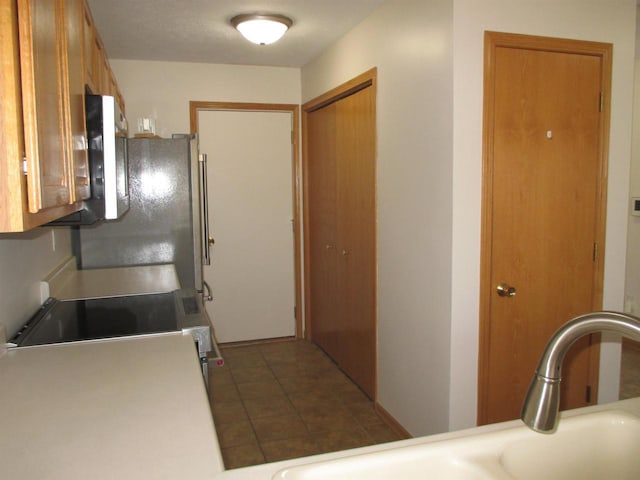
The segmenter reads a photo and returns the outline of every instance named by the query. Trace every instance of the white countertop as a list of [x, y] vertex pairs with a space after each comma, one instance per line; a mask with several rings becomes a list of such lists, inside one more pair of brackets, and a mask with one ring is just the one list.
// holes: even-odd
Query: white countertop
[[80, 270], [75, 269], [76, 259], [71, 257], [47, 278], [43, 282], [43, 300], [50, 296], [62, 300], [69, 300], [130, 295], [149, 294], [169, 292], [180, 288], [178, 277], [173, 264]]
[[[132, 337], [7, 350], [0, 358], [0, 470], [3, 478], [48, 480], [103, 479], [162, 479], [267, 480], [283, 468], [418, 445], [424, 445], [521, 427], [519, 420], [453, 432], [244, 468], [225, 471], [192, 338], [177, 332], [149, 337]], [[640, 416], [640, 398], [562, 412], [563, 417], [613, 408]]]
[[213, 478], [222, 471], [223, 465], [198, 360], [191, 337], [176, 333], [150, 337], [136, 337], [15, 349], [11, 349], [0, 357], [0, 477], [14, 479], [65, 479], [182, 479]]

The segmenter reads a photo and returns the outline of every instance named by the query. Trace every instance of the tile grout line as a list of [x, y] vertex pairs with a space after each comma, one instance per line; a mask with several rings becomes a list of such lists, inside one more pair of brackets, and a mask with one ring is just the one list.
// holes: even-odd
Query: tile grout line
[[[289, 401], [298, 415], [305, 427], [310, 437], [319, 449], [325, 454], [324, 449], [318, 442], [317, 437], [309, 428], [309, 426], [302, 416], [301, 412], [299, 410], [291, 400], [290, 395], [286, 390], [280, 381], [280, 379], [276, 373], [271, 367], [269, 362], [260, 350], [260, 352], [279, 385], [280, 385]], [[369, 445], [374, 445], [376, 441], [366, 428], [358, 419], [349, 408], [343, 397], [339, 397], [340, 406], [342, 407], [359, 428], [369, 443]], [[361, 390], [338, 366], [333, 359], [332, 359], [320, 348], [317, 345], [313, 344], [321, 355], [326, 358], [331, 362], [331, 368], [345, 376], [346, 380], [360, 390]], [[373, 404], [369, 399], [366, 404]]]
[[[256, 440], [266, 462], [268, 463], [267, 456], [263, 446], [263, 442], [260, 440], [253, 424], [253, 419], [249, 415], [249, 420], [254, 430], [254, 434], [256, 435]], [[267, 367], [271, 372], [274, 377], [282, 389], [277, 378], [271, 368], [260, 347], [258, 345], [257, 349], [262, 359], [265, 363]]]
[[[376, 442], [365, 426], [363, 425], [353, 413], [346, 402], [345, 402], [344, 398], [340, 397], [340, 403], [342, 407], [344, 407], [350, 416], [365, 435], [367, 439], [371, 441], [371, 445], [375, 444]], [[344, 372], [342, 370], [332, 358], [318, 346], [316, 346], [318, 350], [329, 360], [331, 361], [333, 369], [342, 374], [349, 383], [353, 385], [362, 392], [362, 389]], [[374, 403], [368, 399], [366, 403], [371, 407]]]
[[[296, 405], [292, 401], [289, 394], [280, 381], [279, 377], [273, 371], [273, 369], [271, 369], [274, 374], [274, 376], [278, 382], [285, 393], [286, 397], [293, 407], [297, 415], [300, 419], [303, 424], [308, 435], [320, 453], [325, 453], [323, 447], [319, 443], [316, 437], [310, 429], [308, 423], [304, 419], [301, 413]], [[326, 355], [323, 351], [322, 355]]]
[[[262, 447], [262, 443], [259, 438], [257, 433], [251, 416], [245, 403], [245, 400], [242, 395], [239, 388], [237, 383], [236, 378], [233, 372], [233, 369], [230, 365], [230, 371], [234, 385], [238, 394], [239, 399], [242, 405], [248, 420], [249, 424], [254, 435], [256, 440], [256, 442], [264, 460], [265, 461], [261, 463], [268, 463], [266, 455]], [[262, 352], [258, 349], [261, 356], [264, 359]]]
[[[320, 449], [320, 447], [310, 431], [307, 424], [302, 417], [298, 409], [295, 405], [291, 400], [289, 394], [280, 381], [280, 379], [276, 373], [260, 348], [258, 348], [262, 357], [273, 376], [280, 387], [284, 393], [287, 400], [293, 408], [296, 414], [304, 426], [310, 439], [311, 439], [314, 444], [316, 448]], [[262, 445], [259, 443], [262, 450]], [[290, 437], [293, 438], [298, 438], [296, 437]], [[266, 454], [265, 457], [266, 460]]]

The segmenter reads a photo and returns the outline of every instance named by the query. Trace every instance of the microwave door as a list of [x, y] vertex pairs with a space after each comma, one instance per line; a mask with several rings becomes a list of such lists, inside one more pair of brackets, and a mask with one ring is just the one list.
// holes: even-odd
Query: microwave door
[[129, 174], [127, 144], [126, 119], [119, 109], [114, 97], [86, 94], [85, 100], [87, 135], [87, 150], [89, 162], [91, 197], [83, 202], [82, 208], [78, 211], [48, 224], [60, 226], [67, 225], [91, 225], [99, 221], [118, 219], [129, 209]]
[[103, 96], [103, 147], [104, 169], [104, 183], [105, 219], [117, 219], [129, 208], [127, 155], [126, 146], [126, 134], [119, 127], [122, 117], [112, 96]]

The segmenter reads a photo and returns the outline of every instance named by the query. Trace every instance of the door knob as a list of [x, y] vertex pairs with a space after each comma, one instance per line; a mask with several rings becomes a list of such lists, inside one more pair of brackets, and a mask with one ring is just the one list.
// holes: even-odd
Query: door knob
[[515, 287], [513, 287], [505, 283], [500, 283], [496, 288], [498, 295], [502, 297], [512, 297], [516, 295], [516, 291]]
[[208, 240], [208, 244], [210, 245], [214, 245], [215, 243], [215, 239], [213, 237], [209, 237]]

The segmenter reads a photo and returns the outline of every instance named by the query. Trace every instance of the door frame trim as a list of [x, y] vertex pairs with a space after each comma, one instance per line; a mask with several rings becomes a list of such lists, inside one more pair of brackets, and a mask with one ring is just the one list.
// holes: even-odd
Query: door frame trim
[[295, 294], [295, 338], [303, 338], [303, 326], [302, 313], [303, 309], [301, 279], [302, 279], [300, 206], [301, 202], [300, 191], [300, 183], [301, 168], [299, 150], [299, 115], [300, 107], [296, 104], [280, 104], [258, 103], [200, 101], [189, 101], [190, 123], [190, 133], [198, 134], [198, 112], [203, 111], [239, 111], [262, 112], [291, 112], [292, 126], [292, 136], [291, 140], [292, 150], [292, 189], [294, 248], [294, 272]]
[[[595, 265], [593, 283], [592, 310], [602, 310], [603, 296], [608, 167], [612, 58], [613, 45], [606, 43], [486, 31], [485, 30], [484, 42], [483, 155], [481, 237], [479, 327], [477, 424], [486, 424], [487, 417], [488, 399], [487, 385], [489, 355], [490, 313], [491, 297], [493, 290], [491, 283], [491, 269], [493, 174], [493, 163], [494, 113], [495, 93], [493, 87], [495, 80], [495, 55], [497, 47], [505, 47], [589, 55], [599, 57], [601, 61], [601, 86], [604, 97], [602, 114], [600, 118], [598, 198], [595, 236], [600, 252]], [[592, 398], [597, 398], [599, 355], [599, 346], [590, 350], [589, 367], [592, 390]]]

